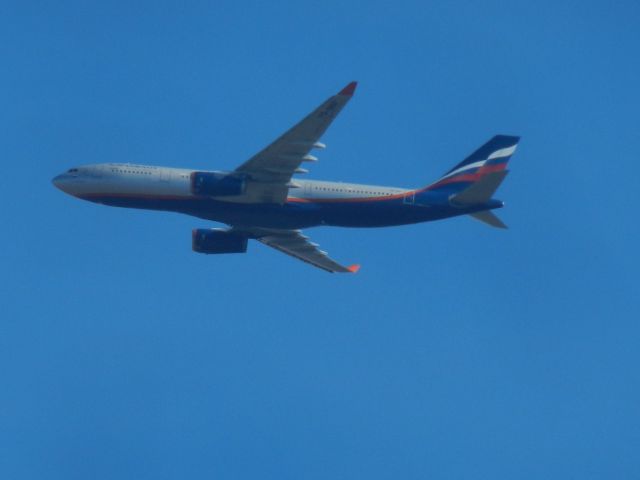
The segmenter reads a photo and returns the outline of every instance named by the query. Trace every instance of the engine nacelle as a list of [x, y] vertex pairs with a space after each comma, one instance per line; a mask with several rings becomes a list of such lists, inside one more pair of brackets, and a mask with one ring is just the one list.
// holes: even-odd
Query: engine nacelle
[[241, 195], [245, 192], [246, 184], [244, 177], [237, 175], [219, 172], [192, 172], [190, 178], [190, 184], [191, 192], [195, 195], [216, 196], [230, 196]]
[[247, 249], [248, 237], [222, 229], [194, 229], [192, 232], [192, 248], [194, 252], [209, 254], [236, 253], [245, 253]]

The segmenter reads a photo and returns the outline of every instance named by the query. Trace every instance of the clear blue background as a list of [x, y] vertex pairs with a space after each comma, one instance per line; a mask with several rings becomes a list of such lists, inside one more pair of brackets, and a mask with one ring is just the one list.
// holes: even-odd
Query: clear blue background
[[[0, 132], [2, 209], [0, 312], [0, 477], [8, 479], [164, 478], [263, 478], [272, 479], [639, 478], [640, 416], [638, 163], [640, 159], [640, 4], [636, 2], [373, 2], [37, 2], [7, 1], [0, 3]], [[208, 169], [233, 169], [352, 79], [361, 81], [356, 95], [322, 140], [328, 145], [309, 177], [412, 187], [428, 184], [495, 133], [523, 135], [500, 195], [508, 204], [500, 213], [511, 229], [494, 230], [467, 218], [387, 230], [314, 229], [309, 233], [339, 261], [362, 263], [359, 275], [330, 275], [255, 243], [246, 255], [204, 256], [190, 252], [190, 229], [210, 226], [202, 220], [174, 214], [109, 208], [76, 200], [55, 190], [49, 179], [77, 164], [117, 161]]]

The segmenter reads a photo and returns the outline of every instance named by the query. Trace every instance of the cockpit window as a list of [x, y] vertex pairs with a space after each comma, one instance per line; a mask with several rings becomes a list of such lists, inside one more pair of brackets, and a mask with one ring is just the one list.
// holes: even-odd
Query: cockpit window
[[68, 170], [68, 173], [77, 173], [78, 171], [78, 169], [76, 168], [72, 168]]

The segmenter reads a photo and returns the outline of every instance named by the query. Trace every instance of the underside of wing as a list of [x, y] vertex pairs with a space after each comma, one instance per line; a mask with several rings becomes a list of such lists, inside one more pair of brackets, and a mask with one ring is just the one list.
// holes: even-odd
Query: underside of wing
[[319, 249], [317, 244], [310, 242], [308, 238], [299, 230], [254, 229], [248, 231], [254, 238], [264, 244], [300, 260], [329, 272], [352, 273], [356, 273], [360, 267], [359, 265], [344, 266], [336, 262], [328, 257], [327, 253]]
[[289, 188], [296, 188], [296, 183], [291, 181], [291, 177], [297, 173], [307, 173], [300, 167], [303, 162], [312, 162], [318, 159], [309, 153], [314, 148], [321, 149], [325, 146], [318, 141], [338, 114], [351, 98], [356, 88], [356, 82], [352, 82], [337, 94], [331, 97], [306, 117], [282, 135], [271, 144], [236, 169], [236, 172], [246, 175], [248, 179], [248, 190], [253, 183], [253, 189], [260, 194], [250, 195], [253, 201], [263, 198], [283, 204], [286, 199]]

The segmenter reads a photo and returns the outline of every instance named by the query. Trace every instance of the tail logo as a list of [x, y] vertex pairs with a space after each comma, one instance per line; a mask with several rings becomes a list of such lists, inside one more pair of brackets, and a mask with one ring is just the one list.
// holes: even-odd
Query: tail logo
[[517, 144], [512, 145], [512, 146], [504, 148], [497, 150], [490, 155], [489, 156], [487, 160], [490, 160], [498, 158], [510, 157], [515, 152], [517, 145]]
[[519, 137], [501, 135], [497, 135], [449, 171], [435, 183], [428, 187], [429, 190], [435, 189], [445, 185], [456, 183], [472, 183], [477, 181], [485, 175], [494, 172], [504, 171], [510, 158], [516, 150]]

